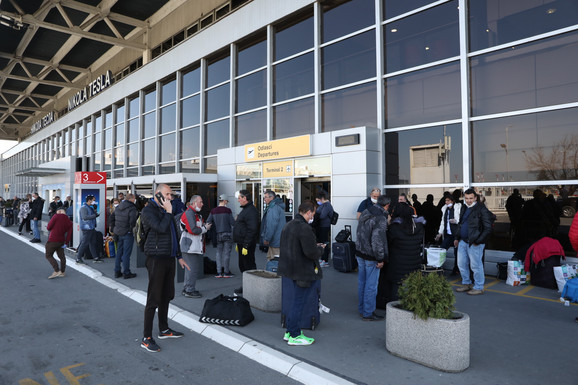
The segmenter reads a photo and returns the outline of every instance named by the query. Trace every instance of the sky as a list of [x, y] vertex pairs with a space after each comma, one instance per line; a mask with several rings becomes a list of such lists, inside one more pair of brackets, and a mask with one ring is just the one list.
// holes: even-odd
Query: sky
[[4, 153], [6, 151], [17, 144], [18, 143], [17, 141], [1, 140], [0, 141], [0, 154]]

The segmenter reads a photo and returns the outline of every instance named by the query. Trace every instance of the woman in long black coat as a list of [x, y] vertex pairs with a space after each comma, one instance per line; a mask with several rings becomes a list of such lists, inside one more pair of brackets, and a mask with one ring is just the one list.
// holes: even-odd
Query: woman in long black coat
[[423, 261], [422, 255], [424, 234], [424, 221], [422, 217], [415, 218], [413, 209], [406, 203], [399, 203], [394, 206], [391, 216], [391, 222], [388, 229], [388, 237], [389, 259], [387, 270], [387, 283], [390, 301], [398, 300], [398, 289], [403, 279], [410, 273], [421, 268]]

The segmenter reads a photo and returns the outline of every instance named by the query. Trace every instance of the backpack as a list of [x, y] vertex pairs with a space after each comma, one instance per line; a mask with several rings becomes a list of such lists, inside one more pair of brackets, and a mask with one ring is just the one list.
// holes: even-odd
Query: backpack
[[336, 225], [338, 221], [339, 215], [336, 211], [333, 211], [333, 214], [331, 218], [331, 225]]
[[346, 225], [344, 229], [343, 229], [336, 235], [335, 240], [338, 243], [342, 243], [346, 242], [351, 239], [351, 226]]
[[141, 218], [142, 218], [142, 214], [138, 216], [135, 226], [133, 230], [135, 240], [140, 251], [144, 252], [144, 248], [146, 240], [148, 233], [145, 232], [144, 229]]

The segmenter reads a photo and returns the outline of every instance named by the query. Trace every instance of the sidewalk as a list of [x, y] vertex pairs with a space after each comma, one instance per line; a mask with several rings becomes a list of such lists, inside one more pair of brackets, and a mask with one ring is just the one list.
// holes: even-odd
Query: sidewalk
[[[349, 383], [362, 384], [521, 384], [547, 384], [574, 385], [578, 383], [572, 364], [578, 352], [575, 342], [577, 305], [566, 307], [559, 302], [559, 295], [556, 291], [531, 286], [521, 287], [510, 287], [490, 276], [486, 276], [486, 294], [474, 297], [456, 292], [457, 308], [471, 317], [471, 361], [469, 370], [457, 374], [440, 372], [391, 355], [385, 348], [385, 321], [362, 322], [357, 313], [357, 277], [355, 273], [344, 274], [325, 267], [322, 285], [322, 303], [331, 309], [330, 314], [323, 314], [318, 329], [305, 332], [317, 341], [309, 347], [288, 346], [282, 339], [284, 331], [280, 323], [280, 313], [267, 313], [252, 309], [256, 320], [244, 327], [220, 327], [198, 323], [195, 318], [200, 314], [205, 300], [221, 294], [232, 295], [234, 289], [240, 286], [242, 279], [237, 268], [236, 254], [231, 257], [231, 265], [235, 278], [219, 279], [207, 275], [196, 283], [203, 296], [200, 300], [181, 297], [182, 284], [177, 283], [172, 318], [186, 327], [304, 383], [313, 384]], [[139, 275], [133, 279], [114, 279], [114, 260], [108, 259], [102, 264], [75, 265], [74, 259], [68, 258], [68, 266], [142, 303], [146, 296], [146, 269], [131, 267]], [[18, 236], [15, 226], [0, 229], [19, 239], [31, 249], [23, 247], [23, 253], [37, 254], [32, 250], [43, 251], [43, 244], [29, 244], [29, 236]], [[264, 268], [265, 254], [257, 252], [257, 267]], [[207, 246], [207, 255], [214, 256], [214, 248]], [[38, 254], [39, 263], [46, 263], [42, 254]], [[454, 284], [460, 284], [452, 277], [447, 277]]]

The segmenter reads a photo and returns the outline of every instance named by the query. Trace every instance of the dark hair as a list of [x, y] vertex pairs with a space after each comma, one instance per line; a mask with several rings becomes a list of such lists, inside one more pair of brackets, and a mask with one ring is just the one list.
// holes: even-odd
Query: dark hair
[[239, 190], [239, 195], [245, 197], [249, 202], [251, 199], [251, 195], [250, 191], [246, 190]]
[[[474, 194], [475, 197], [479, 196], [478, 195], [474, 189], [472, 188], [468, 188], [468, 189], [464, 191], [464, 195], [469, 194]], [[455, 191], [454, 192], [455, 194]]]
[[85, 198], [85, 201], [88, 202], [89, 200], [93, 200], [95, 199], [94, 195], [89, 195], [91, 194], [87, 195]]
[[384, 195], [380, 195], [377, 199], [377, 204], [382, 207], [383, 207], [391, 203], [391, 199], [388, 197]]
[[455, 203], [456, 201], [455, 197], [451, 193], [447, 192], [445, 193], [444, 194], [444, 199], [449, 199], [453, 202]]
[[394, 207], [391, 216], [393, 220], [397, 218], [401, 218], [401, 226], [403, 230], [406, 234], [414, 234], [414, 224], [413, 220], [414, 210], [405, 202], [398, 202]]
[[267, 190], [266, 190], [264, 194], [269, 196], [273, 198], [277, 197], [276, 196], [275, 192], [269, 189]]
[[327, 199], [327, 193], [325, 191], [321, 191], [317, 194], [317, 198], [320, 199], [328, 200]]
[[312, 202], [311, 200], [305, 200], [299, 205], [298, 210], [300, 214], [304, 214], [310, 211], [313, 212], [315, 212], [316, 207], [315, 206]]

